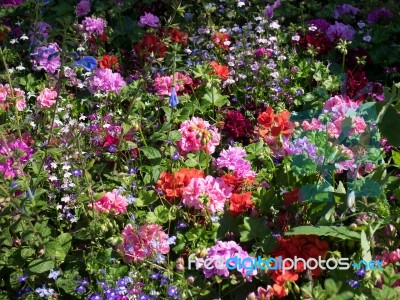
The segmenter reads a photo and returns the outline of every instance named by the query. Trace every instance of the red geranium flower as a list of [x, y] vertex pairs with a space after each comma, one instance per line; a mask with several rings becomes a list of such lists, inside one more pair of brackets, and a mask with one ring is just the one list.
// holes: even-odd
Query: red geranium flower
[[99, 66], [102, 69], [106, 68], [111, 69], [119, 68], [118, 67], [118, 59], [116, 56], [110, 55], [112, 56], [107, 55], [103, 55], [102, 60], [98, 60]]
[[252, 201], [250, 200], [251, 196], [251, 192], [245, 192], [247, 193], [239, 194], [233, 193], [230, 199], [229, 198], [230, 206], [229, 211], [232, 215], [236, 216], [253, 208], [254, 205]]
[[187, 44], [188, 38], [188, 34], [181, 31], [177, 29], [173, 28], [169, 28], [168, 30], [168, 34], [170, 38], [173, 42], [179, 43], [185, 45]]
[[210, 64], [213, 68], [214, 69], [214, 73], [220, 78], [224, 80], [228, 79], [229, 75], [229, 70], [227, 66], [223, 65], [219, 65], [216, 61], [212, 61]]
[[152, 34], [146, 34], [142, 40], [139, 43], [135, 45], [134, 49], [138, 56], [140, 56], [142, 59], [150, 55], [150, 53], [155, 53], [153, 54], [157, 57], [165, 57], [166, 52], [167, 48], [166, 44], [161, 41], [158, 37]]
[[280, 114], [275, 114], [272, 108], [268, 107], [266, 111], [262, 113], [258, 116], [258, 123], [263, 127], [260, 131], [261, 136], [272, 135], [274, 138], [282, 134], [289, 138], [293, 133], [294, 127], [294, 123], [289, 121], [291, 115], [288, 111], [284, 110], [279, 113]]

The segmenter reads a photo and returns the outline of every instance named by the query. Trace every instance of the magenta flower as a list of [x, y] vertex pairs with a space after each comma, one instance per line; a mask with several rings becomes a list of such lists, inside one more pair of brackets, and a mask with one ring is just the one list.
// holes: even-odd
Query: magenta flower
[[98, 18], [94, 18], [86, 17], [82, 23], [82, 24], [84, 31], [88, 33], [89, 34], [95, 34], [100, 36], [103, 34], [106, 27], [106, 22], [104, 19]]
[[251, 167], [250, 162], [244, 159], [246, 153], [244, 149], [239, 147], [229, 147], [229, 149], [221, 152], [220, 156], [217, 160], [217, 165], [219, 169], [225, 167], [229, 170], [235, 172], [239, 178], [243, 178], [244, 179], [250, 177], [255, 177], [256, 173], [253, 171], [251, 171]]
[[42, 46], [35, 49], [35, 52], [31, 54], [33, 61], [33, 70], [44, 70], [48, 73], [53, 74], [57, 72], [61, 65], [61, 59], [59, 53], [61, 51], [57, 43], [51, 43], [46, 46]]
[[0, 3], [0, 7], [6, 7], [19, 6], [26, 1], [24, 0], [1, 0]]

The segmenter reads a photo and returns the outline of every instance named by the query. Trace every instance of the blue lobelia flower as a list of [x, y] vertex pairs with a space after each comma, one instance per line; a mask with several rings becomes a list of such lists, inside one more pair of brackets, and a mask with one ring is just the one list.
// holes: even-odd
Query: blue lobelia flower
[[179, 101], [176, 93], [175, 88], [172, 88], [171, 97], [170, 95], [169, 103], [173, 108], [177, 106], [178, 103], [179, 105]]
[[78, 66], [83, 68], [87, 71], [91, 71], [95, 69], [97, 66], [97, 61], [94, 57], [90, 56], [84, 56], [79, 60], [75, 62], [74, 62], [73, 66]]

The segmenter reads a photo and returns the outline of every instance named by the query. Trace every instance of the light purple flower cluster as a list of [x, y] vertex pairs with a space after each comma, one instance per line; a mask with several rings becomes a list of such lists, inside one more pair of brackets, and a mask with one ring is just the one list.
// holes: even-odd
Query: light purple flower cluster
[[118, 94], [122, 87], [126, 86], [126, 83], [122, 77], [119, 73], [115, 73], [110, 69], [96, 69], [93, 75], [87, 79], [87, 84], [89, 91], [93, 94], [97, 92], [108, 92], [112, 91]]
[[381, 7], [370, 12], [367, 17], [367, 22], [370, 24], [376, 23], [383, 19], [390, 19], [393, 17], [393, 13], [388, 9], [384, 7]]
[[77, 4], [76, 9], [76, 13], [77, 17], [82, 17], [86, 15], [91, 11], [90, 7], [90, 3], [89, 0], [82, 0]]
[[[203, 259], [211, 258], [213, 261], [212, 268], [208, 270], [204, 269], [203, 271], [206, 278], [210, 278], [214, 275], [222, 276], [226, 278], [230, 276], [229, 271], [226, 265], [216, 267], [216, 265], [221, 258], [225, 263], [228, 259], [235, 258], [240, 258], [242, 263], [244, 258], [251, 258], [248, 253], [241, 248], [235, 241], [227, 241], [229, 242], [218, 241], [215, 245], [209, 248], [206, 257]], [[252, 281], [252, 276], [257, 275], [257, 271], [255, 267], [251, 274], [246, 274], [247, 270], [240, 265], [237, 265], [237, 269], [248, 281]], [[229, 261], [229, 265], [233, 267], [234, 260], [231, 264]], [[249, 260], [246, 265], [252, 265]]]
[[327, 31], [326, 33], [329, 39], [333, 42], [335, 42], [340, 39], [351, 41], [354, 37], [356, 32], [352, 26], [344, 24], [339, 22], [335, 22], [335, 24], [330, 26]]
[[38, 39], [42, 39], [46, 42], [49, 36], [49, 35], [48, 31], [52, 28], [49, 24], [45, 22], [40, 21], [36, 24], [36, 28], [29, 32], [29, 37], [32, 44], [36, 44], [38, 41]]
[[94, 18], [86, 17], [82, 22], [83, 30], [89, 34], [103, 35], [101, 34], [103, 34], [106, 27], [106, 22], [104, 19], [98, 18]]
[[275, 10], [280, 7], [281, 3], [281, 1], [280, 0], [276, 0], [273, 5], [267, 5], [264, 11], [264, 16], [269, 19], [271, 19]]
[[349, 4], [344, 4], [342, 5], [337, 5], [333, 13], [333, 17], [336, 19], [338, 19], [343, 15], [347, 14], [356, 15], [360, 10], [356, 7], [353, 6]]
[[322, 164], [323, 160], [323, 156], [318, 156], [317, 154], [318, 150], [318, 146], [313, 145], [308, 139], [306, 135], [305, 137], [296, 139], [291, 142], [289, 146], [289, 149], [287, 149], [288, 155], [299, 155], [303, 154], [307, 155], [319, 164]]
[[57, 72], [61, 65], [61, 59], [59, 54], [60, 49], [57, 43], [51, 43], [46, 46], [41, 46], [36, 48], [33, 54], [31, 54], [33, 65], [33, 70], [39, 70], [44, 69], [48, 73], [53, 74]]
[[255, 177], [256, 173], [253, 171], [251, 171], [251, 167], [250, 162], [244, 159], [246, 155], [245, 150], [239, 147], [232, 147], [230, 146], [228, 150], [223, 150], [220, 155], [220, 156], [217, 160], [217, 164], [218, 168], [226, 167], [227, 169], [236, 173], [238, 177], [242, 178]]
[[158, 28], [159, 19], [158, 17], [150, 13], [146, 13], [142, 16], [141, 16], [139, 21], [138, 24], [141, 27], [147, 26], [156, 28], [157, 26]]
[[309, 25], [313, 25], [314, 26], [318, 28], [316, 29], [322, 30], [320, 31], [326, 32], [331, 25], [329, 22], [323, 19], [314, 19], [307, 22]]

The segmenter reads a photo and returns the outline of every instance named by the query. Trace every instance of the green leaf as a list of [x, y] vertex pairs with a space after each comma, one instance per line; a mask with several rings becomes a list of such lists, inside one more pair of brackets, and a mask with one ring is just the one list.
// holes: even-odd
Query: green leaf
[[240, 241], [242, 242], [246, 242], [250, 241], [254, 239], [263, 239], [268, 235], [270, 234], [270, 229], [266, 226], [265, 222], [265, 218], [261, 218], [255, 219], [249, 217], [245, 217], [243, 221], [244, 221], [244, 224], [239, 226], [241, 232], [240, 233]]
[[329, 236], [344, 240], [348, 239], [355, 240], [360, 240], [361, 238], [360, 234], [354, 231], [349, 230], [345, 227], [327, 226], [300, 226], [290, 230], [285, 233], [285, 235], [310, 235], [325, 236]]
[[392, 150], [392, 156], [393, 160], [396, 165], [400, 166], [400, 152], [399, 152]]
[[389, 105], [381, 120], [378, 125], [378, 126], [383, 137], [387, 139], [389, 144], [390, 144], [396, 147], [400, 146], [400, 136], [397, 131], [393, 129], [396, 128], [400, 128], [400, 116], [397, 112], [393, 107], [394, 106]]
[[40, 274], [49, 271], [55, 267], [54, 262], [53, 260], [49, 259], [35, 259], [37, 260], [33, 260], [28, 266], [29, 271], [33, 273]]
[[362, 230], [361, 235], [361, 241], [362, 255], [362, 259], [366, 261], [371, 261], [372, 259], [371, 251], [370, 248], [370, 244], [367, 238], [366, 234], [364, 230]]
[[66, 255], [66, 254], [63, 248], [59, 243], [55, 241], [51, 241], [45, 245], [45, 255], [50, 258], [55, 260], [62, 261], [63, 261]]
[[66, 254], [68, 253], [71, 246], [72, 237], [71, 234], [67, 233], [62, 233], [56, 238], [56, 242], [63, 248]]
[[161, 153], [156, 149], [152, 147], [144, 146], [145, 147], [141, 147], [140, 149], [143, 153], [148, 159], [156, 159], [161, 158]]

